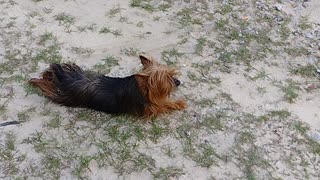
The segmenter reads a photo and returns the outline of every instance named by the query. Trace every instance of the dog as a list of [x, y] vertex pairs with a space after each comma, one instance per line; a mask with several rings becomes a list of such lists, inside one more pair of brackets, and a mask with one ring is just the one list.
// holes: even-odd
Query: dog
[[182, 83], [176, 78], [177, 70], [158, 63], [152, 58], [145, 55], [139, 55], [143, 68], [141, 72], [123, 78], [115, 77], [110, 77], [96, 73], [85, 71], [75, 64], [51, 64], [49, 68], [43, 72], [40, 79], [34, 78], [30, 79], [29, 83], [34, 86], [39, 88], [46, 97], [55, 103], [69, 107], [76, 107], [87, 108], [112, 114], [128, 114], [141, 117], [147, 119], [151, 119], [163, 114], [169, 113], [176, 110], [181, 110], [185, 109], [187, 105], [185, 99], [175, 100], [170, 99], [170, 94]]

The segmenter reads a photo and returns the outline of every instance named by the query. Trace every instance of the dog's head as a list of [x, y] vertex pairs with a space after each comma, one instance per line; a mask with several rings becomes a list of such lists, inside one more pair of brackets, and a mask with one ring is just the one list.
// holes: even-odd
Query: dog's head
[[157, 63], [155, 60], [144, 55], [140, 55], [139, 57], [143, 66], [143, 70], [139, 73], [137, 75], [145, 82], [140, 82], [140, 86], [142, 85], [143, 87], [147, 92], [149, 99], [161, 99], [169, 96], [172, 91], [182, 83], [176, 78], [177, 73], [176, 69], [170, 68], [165, 65]]

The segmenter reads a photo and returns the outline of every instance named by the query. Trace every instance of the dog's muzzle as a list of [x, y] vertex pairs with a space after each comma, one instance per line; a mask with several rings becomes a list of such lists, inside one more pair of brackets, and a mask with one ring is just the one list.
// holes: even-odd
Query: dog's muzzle
[[182, 83], [177, 79], [174, 79], [174, 82], [177, 87]]

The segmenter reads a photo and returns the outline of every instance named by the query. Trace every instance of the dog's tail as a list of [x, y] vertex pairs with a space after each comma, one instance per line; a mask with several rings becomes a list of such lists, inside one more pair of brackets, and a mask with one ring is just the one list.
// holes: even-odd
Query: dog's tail
[[42, 74], [42, 78], [38, 79], [34, 78], [30, 79], [29, 83], [37, 87], [42, 91], [44, 95], [53, 101], [58, 103], [62, 103], [63, 99], [69, 97], [67, 96], [72, 96], [72, 92], [68, 92], [73, 88], [69, 86], [71, 86], [75, 84], [75, 83], [86, 79], [86, 75], [85, 77], [83, 70], [78, 66], [74, 64], [51, 64], [49, 68]]

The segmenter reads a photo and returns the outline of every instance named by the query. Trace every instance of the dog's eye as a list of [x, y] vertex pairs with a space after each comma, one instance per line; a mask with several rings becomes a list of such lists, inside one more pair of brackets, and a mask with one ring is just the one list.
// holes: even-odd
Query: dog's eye
[[182, 83], [177, 79], [173, 78], [174, 82], [176, 86], [178, 86]]

